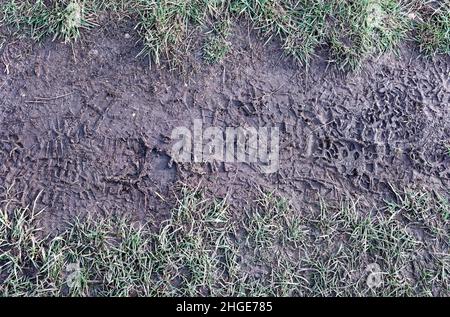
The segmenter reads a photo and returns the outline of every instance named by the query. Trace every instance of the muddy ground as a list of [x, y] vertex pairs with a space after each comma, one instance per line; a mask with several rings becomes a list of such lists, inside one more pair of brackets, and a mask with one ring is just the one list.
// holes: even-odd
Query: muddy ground
[[[450, 139], [450, 56], [427, 59], [419, 58], [414, 48], [403, 47], [398, 57], [391, 55], [367, 62], [359, 73], [343, 74], [325, 62], [326, 57], [318, 57], [308, 70], [295, 64], [283, 55], [277, 43], [266, 44], [245, 27], [237, 27], [232, 38], [232, 51], [221, 64], [209, 65], [195, 59], [186, 77], [151, 64], [145, 57], [136, 58], [140, 48], [133, 30], [125, 26], [121, 28], [101, 28], [91, 31], [73, 46], [47, 40], [40, 44], [10, 41], [1, 52], [0, 73], [0, 184], [4, 189], [2, 197], [13, 198], [22, 204], [36, 203], [37, 208], [46, 208], [41, 216], [44, 227], [50, 231], [76, 216], [91, 213], [127, 214], [138, 220], [145, 220], [154, 215], [161, 220], [170, 212], [178, 182], [203, 188], [211, 195], [222, 198], [227, 194], [235, 211], [239, 212], [256, 197], [260, 187], [283, 194], [302, 212], [320, 196], [329, 201], [343, 197], [364, 197], [375, 204], [393, 196], [392, 188], [400, 189], [422, 187], [448, 195], [450, 186], [450, 156], [448, 150]], [[280, 169], [274, 174], [263, 174], [256, 165], [242, 163], [226, 164], [176, 164], [170, 155], [172, 129], [179, 126], [191, 127], [194, 119], [202, 119], [205, 126], [275, 126], [280, 128]]]

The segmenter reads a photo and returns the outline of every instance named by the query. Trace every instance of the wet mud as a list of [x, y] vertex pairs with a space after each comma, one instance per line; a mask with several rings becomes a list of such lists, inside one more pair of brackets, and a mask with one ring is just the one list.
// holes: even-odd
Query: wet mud
[[[73, 46], [49, 41], [39, 44], [10, 42], [1, 52], [4, 64], [0, 63], [0, 184], [3, 189], [2, 199], [13, 197], [15, 201], [45, 209], [42, 215], [44, 227], [51, 231], [73, 217], [89, 213], [129, 215], [136, 220], [145, 220], [152, 216], [161, 219], [170, 212], [178, 184], [204, 188], [211, 196], [228, 198], [235, 211], [242, 211], [257, 195], [260, 189], [273, 190], [285, 196], [300, 210], [322, 197], [331, 200], [343, 197], [363, 197], [376, 203], [389, 198], [393, 188], [423, 187], [448, 195], [450, 183], [450, 56], [442, 56], [431, 59], [419, 58], [412, 48], [403, 47], [398, 57], [391, 55], [367, 62], [361, 72], [343, 74], [319, 58], [307, 69], [297, 66], [281, 52], [276, 42], [263, 45], [263, 40], [239, 27], [232, 37], [232, 52], [220, 64], [208, 65], [198, 59], [186, 77], [150, 64], [146, 58], [135, 58], [139, 51], [133, 31], [124, 27], [92, 32]], [[195, 119], [202, 119], [204, 127], [278, 127], [280, 132], [280, 167], [275, 173], [263, 174], [257, 164], [237, 163], [176, 163], [171, 155], [171, 131], [177, 127], [191, 127]]]

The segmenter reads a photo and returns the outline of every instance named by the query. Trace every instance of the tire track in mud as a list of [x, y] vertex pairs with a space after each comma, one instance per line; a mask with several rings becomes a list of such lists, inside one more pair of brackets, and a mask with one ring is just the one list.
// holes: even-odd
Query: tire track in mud
[[169, 157], [148, 146], [143, 136], [123, 137], [111, 135], [97, 134], [98, 117], [83, 120], [83, 115], [72, 115], [62, 116], [58, 114], [53, 121], [46, 116], [26, 122], [20, 129], [27, 132], [2, 135], [1, 150], [1, 157], [7, 172], [2, 180], [5, 187], [10, 188], [15, 192], [14, 196], [23, 204], [27, 204], [39, 195], [40, 204], [47, 209], [50, 217], [56, 217], [58, 221], [62, 214], [66, 218], [77, 216], [84, 211], [103, 212], [111, 212], [127, 210], [137, 215], [142, 210], [152, 209], [159, 192], [163, 193], [168, 191], [168, 185], [175, 180], [175, 169], [167, 167]]
[[[237, 212], [256, 199], [259, 186], [285, 194], [302, 211], [306, 203], [316, 203], [319, 196], [329, 199], [338, 199], [343, 196], [363, 195], [370, 201], [379, 202], [390, 194], [390, 187], [424, 186], [448, 195], [450, 182], [450, 157], [447, 147], [450, 141], [450, 58], [446, 56], [430, 61], [406, 58], [415, 55], [407, 50], [403, 60], [382, 60], [369, 63], [362, 73], [344, 75], [314, 64], [307, 74], [292, 66], [291, 61], [278, 58], [280, 51], [270, 44], [263, 48], [259, 41], [250, 48], [246, 34], [237, 32], [233, 41], [234, 53], [222, 64], [200, 68], [186, 81], [164, 71], [151, 70], [134, 57], [133, 43], [125, 41], [121, 30], [114, 30], [109, 33], [92, 35], [92, 39], [75, 46], [73, 51], [64, 45], [50, 42], [35, 48], [27, 58], [15, 60], [12, 74], [0, 74], [0, 120], [0, 182], [10, 195], [23, 203], [29, 203], [40, 194], [38, 205], [46, 208], [43, 225], [50, 230], [57, 228], [63, 221], [88, 212], [131, 214], [134, 219], [146, 219], [151, 214], [167, 214], [173, 202], [172, 191], [177, 181], [194, 186], [200, 183], [212, 196], [228, 196]], [[257, 166], [243, 163], [229, 164], [175, 164], [169, 155], [172, 143], [169, 137], [173, 128], [180, 126], [191, 127], [194, 119], [202, 119], [205, 126], [246, 127], [277, 126], [280, 130], [280, 167], [276, 174], [262, 174]], [[40, 96], [65, 96], [61, 98], [35, 99]], [[101, 36], [103, 41], [94, 41], [96, 36]]]
[[[228, 113], [215, 121], [228, 122], [245, 122], [253, 126], [275, 125], [282, 130], [281, 166], [277, 175], [263, 176], [257, 173], [243, 172], [245, 181], [243, 186], [229, 185], [228, 190], [240, 191], [253, 185], [264, 185], [268, 188], [276, 188], [287, 195], [302, 209], [305, 201], [317, 202], [319, 195], [331, 199], [338, 199], [344, 196], [364, 195], [369, 201], [380, 202], [392, 193], [391, 186], [399, 188], [423, 186], [448, 194], [450, 174], [448, 149], [450, 121], [449, 59], [445, 57], [432, 62], [413, 60], [393, 61], [389, 64], [375, 63], [363, 74], [342, 78], [339, 74], [331, 73], [300, 77], [287, 68], [273, 69], [264, 62], [255, 65], [246, 78], [230, 81], [239, 83], [226, 90], [226, 98], [241, 111], [239, 112], [228, 106]], [[220, 181], [213, 177], [208, 188], [219, 182], [223, 185], [237, 175], [228, 175]], [[252, 82], [264, 84], [255, 90]], [[298, 84], [292, 84], [292, 75]], [[242, 93], [242, 87], [248, 88]]]

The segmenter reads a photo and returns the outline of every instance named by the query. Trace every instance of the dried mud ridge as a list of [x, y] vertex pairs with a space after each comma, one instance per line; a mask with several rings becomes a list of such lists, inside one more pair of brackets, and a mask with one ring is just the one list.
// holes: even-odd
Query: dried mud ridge
[[[163, 70], [150, 69], [146, 60], [136, 59], [135, 38], [124, 38], [125, 30], [116, 29], [110, 33], [95, 34], [73, 47], [50, 42], [32, 47], [24, 42], [7, 45], [1, 53], [9, 68], [0, 71], [0, 185], [8, 190], [3, 193], [23, 203], [30, 203], [42, 192], [37, 201], [38, 207], [45, 207], [43, 223], [50, 231], [74, 216], [88, 212], [130, 214], [136, 219], [145, 219], [150, 214], [165, 216], [170, 210], [173, 185], [179, 181], [193, 186], [199, 183], [212, 195], [223, 196], [228, 193], [235, 210], [240, 210], [254, 198], [258, 186], [284, 194], [302, 211], [305, 203], [317, 202], [319, 194], [327, 199], [337, 199], [345, 195], [363, 195], [370, 200], [381, 201], [392, 193], [390, 188], [423, 187], [448, 195], [450, 182], [450, 157], [448, 150], [450, 139], [450, 57], [445, 56], [426, 61], [417, 59], [412, 51], [405, 49], [400, 60], [388, 57], [367, 64], [360, 74], [342, 75], [318, 62], [306, 73], [283, 58], [275, 45], [262, 46], [261, 42], [238, 31], [233, 39], [234, 53], [222, 64], [212, 66], [200, 65], [187, 81]], [[279, 172], [267, 175], [260, 173], [257, 166], [242, 164], [175, 164], [168, 155], [171, 144], [169, 137], [173, 128], [179, 126], [191, 127], [193, 120], [202, 118], [205, 126], [278, 126], [281, 132]]]

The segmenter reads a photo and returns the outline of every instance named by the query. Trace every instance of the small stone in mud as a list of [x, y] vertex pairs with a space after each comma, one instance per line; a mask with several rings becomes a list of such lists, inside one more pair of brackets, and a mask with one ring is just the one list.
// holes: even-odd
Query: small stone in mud
[[224, 162], [223, 165], [225, 172], [233, 172], [237, 170], [235, 165], [228, 163]]
[[34, 71], [35, 75], [39, 78], [41, 75], [41, 68], [39, 63], [36, 63], [34, 67]]
[[92, 56], [97, 56], [99, 53], [97, 49], [93, 49], [89, 51], [89, 55]]

